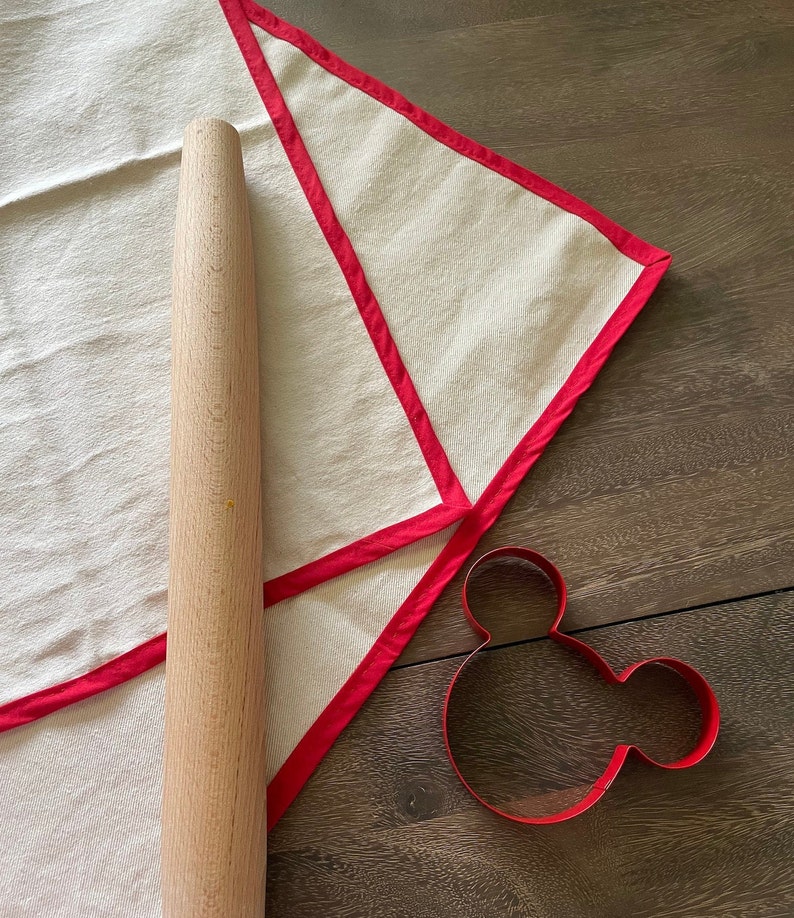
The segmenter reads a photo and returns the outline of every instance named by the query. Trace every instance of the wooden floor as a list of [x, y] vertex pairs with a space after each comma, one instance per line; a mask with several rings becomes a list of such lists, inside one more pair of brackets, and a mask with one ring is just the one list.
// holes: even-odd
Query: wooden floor
[[[702, 669], [720, 698], [724, 724], [713, 755], [695, 769], [675, 773], [630, 763], [601, 802], [579, 818], [555, 827], [523, 827], [496, 818], [468, 797], [447, 763], [439, 727], [443, 691], [462, 654], [475, 643], [459, 607], [460, 577], [447, 590], [399, 662], [350, 726], [270, 837], [269, 918], [459, 918], [621, 916], [793, 916], [794, 912], [794, 313], [792, 274], [792, 93], [794, 5], [785, 0], [285, 0], [271, 8], [452, 125], [575, 193], [642, 237], [675, 254], [672, 270], [477, 552], [508, 543], [532, 545], [559, 563], [572, 591], [566, 628], [580, 630], [617, 667], [653, 654], [677, 655]], [[629, 735], [663, 757], [687, 749], [695, 715], [673, 679], [645, 679], [635, 692], [606, 691], [577, 660], [542, 637], [550, 622], [549, 596], [525, 573], [509, 568], [484, 574], [475, 601], [497, 644], [468, 676], [453, 713], [456, 747], [471, 777], [496, 800], [586, 784], [603, 768], [611, 744]]]

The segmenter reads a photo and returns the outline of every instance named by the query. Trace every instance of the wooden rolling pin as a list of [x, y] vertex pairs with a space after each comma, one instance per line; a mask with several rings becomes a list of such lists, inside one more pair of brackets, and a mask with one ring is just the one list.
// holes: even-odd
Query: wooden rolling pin
[[164, 918], [263, 918], [265, 912], [266, 814], [263, 604], [261, 561], [260, 448], [257, 331], [252, 244], [239, 136], [232, 126], [215, 118], [193, 121], [185, 131], [177, 211], [173, 282], [170, 562], [166, 678], [164, 779], [162, 815], [162, 893]]

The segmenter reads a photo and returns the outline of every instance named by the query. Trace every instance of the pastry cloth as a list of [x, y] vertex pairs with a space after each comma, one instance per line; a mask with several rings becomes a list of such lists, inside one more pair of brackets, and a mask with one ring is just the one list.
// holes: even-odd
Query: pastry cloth
[[561, 189], [454, 131], [376, 80], [350, 67], [302, 31], [246, 0], [115, 0], [6, 0], [0, 13], [0, 110], [5, 128], [0, 153], [0, 725], [0, 916], [159, 916], [159, 811], [167, 581], [170, 277], [181, 134], [189, 119], [210, 114], [231, 121], [241, 133], [253, 224], [261, 337], [264, 557], [268, 666], [269, 816], [274, 823], [397, 656], [440, 592], [496, 517], [655, 287], [671, 259]]

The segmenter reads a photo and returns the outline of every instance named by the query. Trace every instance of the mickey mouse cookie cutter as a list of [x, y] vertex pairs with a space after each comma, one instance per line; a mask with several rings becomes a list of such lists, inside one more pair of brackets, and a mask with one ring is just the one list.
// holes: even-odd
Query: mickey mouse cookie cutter
[[[630, 753], [644, 763], [668, 770], [688, 768], [700, 762], [712, 748], [717, 738], [720, 722], [719, 706], [711, 686], [697, 670], [680, 660], [669, 657], [654, 657], [634, 663], [619, 673], [615, 672], [601, 655], [587, 644], [559, 630], [566, 608], [567, 591], [563, 577], [555, 565], [542, 555], [531, 549], [514, 546], [506, 546], [489, 552], [477, 560], [467, 572], [462, 591], [462, 606], [471, 626], [482, 640], [479, 646], [467, 656], [450, 681], [443, 704], [442, 727], [446, 750], [455, 773], [471, 795], [491, 812], [517, 823], [539, 825], [562, 822], [585, 812], [601, 798], [614, 780]], [[640, 668], [649, 665], [661, 665], [673, 670], [687, 682], [697, 698], [701, 711], [701, 730], [697, 741], [690, 752], [673, 762], [660, 762], [647, 755], [638, 745], [620, 744], [616, 746], [606, 767], [583, 798], [573, 805], [557, 812], [541, 816], [525, 816], [505, 811], [482, 797], [468, 782], [458, 766], [450, 744], [447, 719], [450, 700], [459, 677], [474, 656], [490, 643], [492, 636], [474, 617], [468, 602], [468, 587], [473, 574], [487, 562], [504, 557], [518, 558], [535, 566], [549, 579], [557, 595], [557, 614], [546, 635], [552, 640], [577, 652], [588, 660], [608, 684], [624, 684]]]

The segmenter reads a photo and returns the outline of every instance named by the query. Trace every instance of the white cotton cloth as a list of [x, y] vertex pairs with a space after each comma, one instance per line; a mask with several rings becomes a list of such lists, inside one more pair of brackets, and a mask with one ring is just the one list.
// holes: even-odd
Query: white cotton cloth
[[159, 882], [161, 767], [164, 682], [162, 666], [122, 685], [29, 725], [0, 734], [0, 788], [2, 792], [0, 911], [1, 918], [161, 918]]
[[[476, 499], [505, 460], [507, 453], [536, 421], [640, 273], [642, 266], [617, 252], [613, 244], [590, 224], [441, 144], [393, 110], [360, 91], [347, 87], [288, 43], [255, 28], [256, 35], [271, 66], [331, 200], [357, 252], [423, 402], [465, 489]], [[383, 150], [389, 150], [389, 168], [383, 168]]]
[[[0, 12], [0, 53], [6, 65], [0, 93], [5, 139], [0, 149], [0, 512], [0, 705], [81, 675], [156, 636], [166, 627], [170, 278], [179, 152], [184, 125], [207, 114], [232, 121], [241, 133], [252, 216], [261, 335], [265, 573], [269, 581], [375, 539], [388, 526], [405, 533], [384, 554], [267, 608], [269, 778], [281, 781], [297, 747], [361, 674], [356, 668], [378, 647], [388, 666], [411, 630], [382, 635], [397, 611], [465, 530], [469, 503], [478, 504], [480, 532], [488, 524], [487, 487], [531, 428], [540, 423], [644, 275], [648, 263], [623, 253], [596, 225], [459, 152], [264, 27], [252, 27], [339, 223], [349, 240], [460, 490], [453, 499], [439, 486], [439, 460], [429, 456], [357, 304], [216, 0], [118, 0], [112, 5], [80, 0], [7, 0]], [[164, 670], [160, 666], [126, 684], [1, 735], [0, 918], [159, 917], [159, 808]], [[410, 521], [454, 504], [456, 515], [420, 532]], [[562, 400], [550, 436], [587, 382]], [[466, 555], [466, 542], [442, 573], [447, 578]], [[491, 499], [502, 505], [506, 484]], [[239, 0], [225, 0], [235, 16]]]

